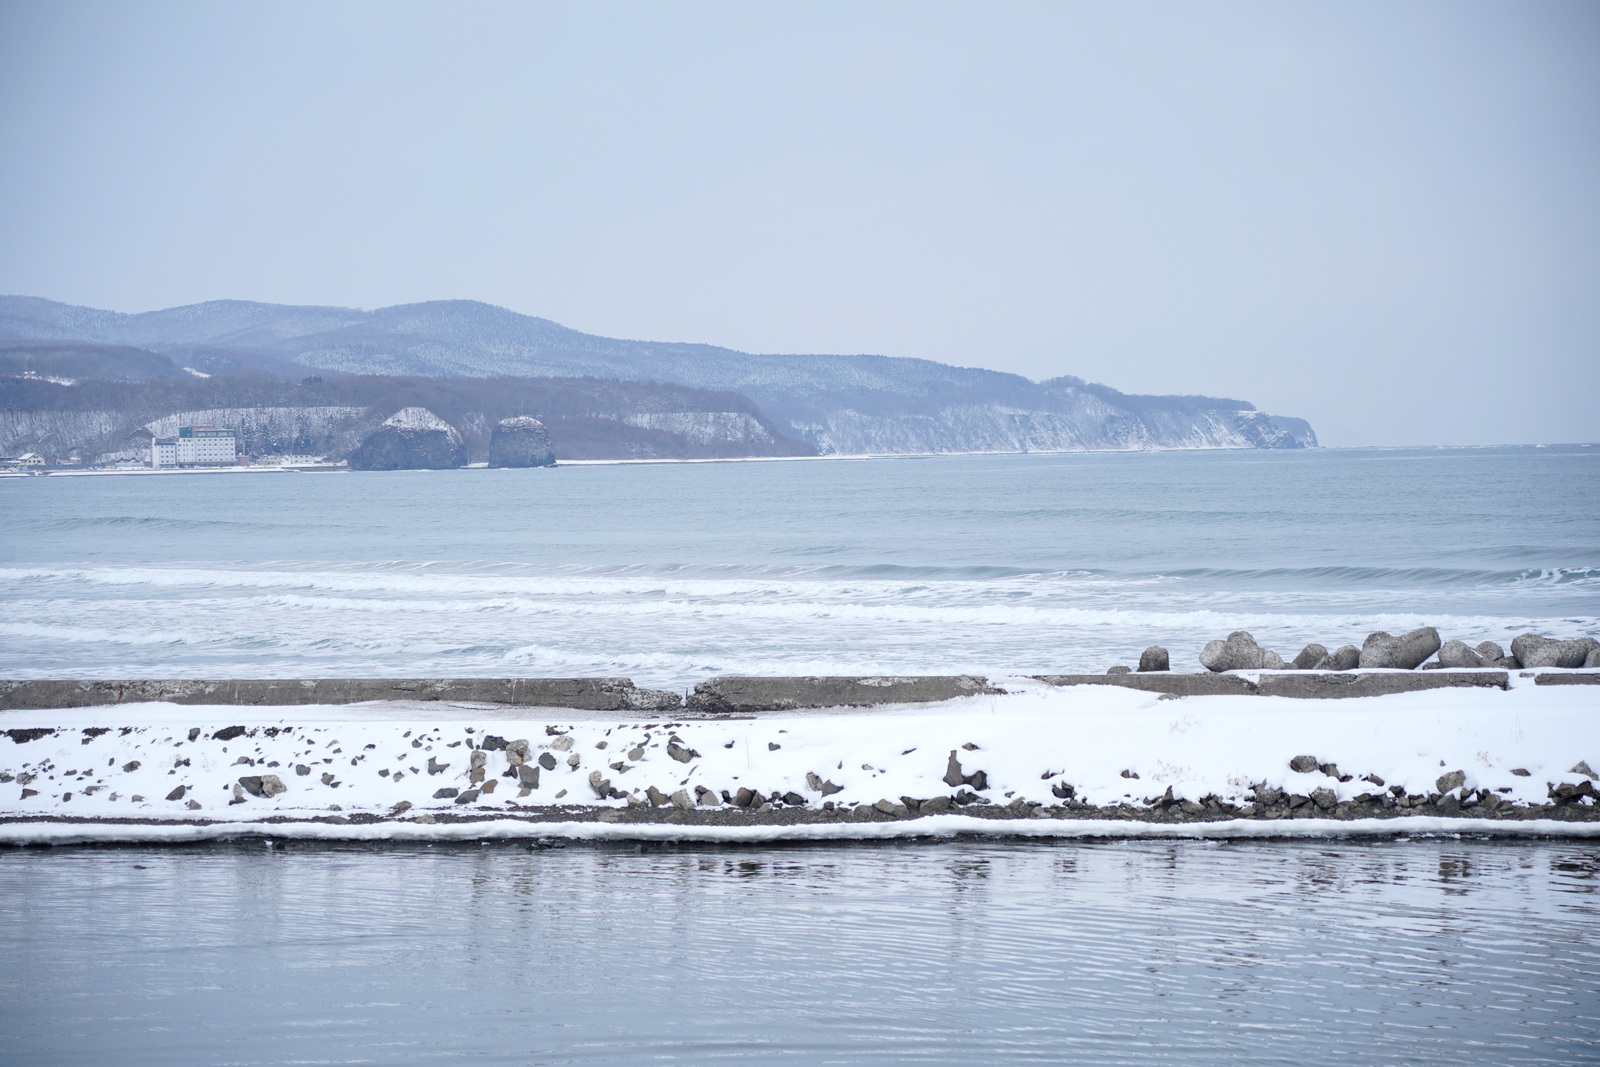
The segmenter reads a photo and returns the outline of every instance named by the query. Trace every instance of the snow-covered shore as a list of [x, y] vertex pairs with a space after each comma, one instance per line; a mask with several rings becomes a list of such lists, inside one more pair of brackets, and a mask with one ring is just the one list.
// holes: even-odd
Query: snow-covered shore
[[1030, 836], [1254, 836], [1444, 832], [1600, 834], [1592, 768], [1600, 765], [1600, 687], [1514, 684], [1509, 691], [1452, 689], [1335, 701], [1253, 696], [1166, 697], [1111, 686], [1054, 687], [1007, 679], [1008, 693], [933, 704], [696, 719], [637, 713], [400, 703], [275, 708], [154, 704], [0, 713], [0, 843], [201, 840], [248, 833], [307, 838], [374, 839], [546, 837], [772, 841], [994, 833]]

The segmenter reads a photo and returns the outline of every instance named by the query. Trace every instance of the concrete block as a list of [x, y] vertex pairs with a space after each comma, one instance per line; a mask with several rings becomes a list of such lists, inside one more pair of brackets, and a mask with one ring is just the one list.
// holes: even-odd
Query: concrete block
[[686, 705], [690, 711], [723, 714], [845, 706], [857, 707], [904, 703], [934, 702], [981, 694], [1002, 694], [1006, 691], [990, 686], [985, 678], [972, 676], [776, 677], [730, 677], [712, 678], [696, 686]]
[[675, 693], [636, 688], [627, 678], [571, 678], [515, 679], [473, 678], [465, 679], [175, 680], [0, 680], [0, 709], [45, 709], [96, 706], [148, 701], [249, 706], [340, 704], [379, 700], [452, 701], [570, 708], [588, 710], [671, 710], [681, 707], [682, 699]]
[[1363, 697], [1455, 687], [1473, 687], [1506, 689], [1509, 675], [1503, 671], [1466, 671], [1432, 670], [1414, 673], [1340, 672], [1297, 672], [1290, 674], [1261, 674], [1257, 682], [1258, 692], [1262, 695], [1317, 699]]
[[1086, 685], [1111, 685], [1177, 696], [1231, 695], [1254, 695], [1258, 689], [1249, 679], [1234, 674], [1224, 673], [1134, 673], [1113, 675], [1053, 675], [1033, 676], [1036, 680], [1057, 686]]

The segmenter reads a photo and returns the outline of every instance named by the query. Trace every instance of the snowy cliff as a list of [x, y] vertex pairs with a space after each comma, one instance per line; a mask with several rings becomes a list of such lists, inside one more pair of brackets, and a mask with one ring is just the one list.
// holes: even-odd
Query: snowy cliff
[[[33, 298], [0, 296], [0, 344], [75, 342], [140, 346], [178, 358], [188, 350], [247, 352], [257, 359], [348, 374], [465, 377], [588, 377], [734, 391], [755, 401], [783, 434], [800, 437], [825, 452], [938, 452], [1190, 448], [1314, 448], [1316, 436], [1304, 421], [1264, 415], [1247, 402], [1217, 398], [1132, 396], [1067, 377], [1040, 383], [1016, 375], [914, 359], [867, 355], [758, 355], [708, 345], [622, 340], [587, 335], [546, 320], [471, 301], [440, 301], [367, 311], [222, 301], [132, 315], [73, 307]], [[634, 422], [641, 429], [658, 428], [655, 422]], [[714, 431], [724, 441], [730, 426]]]

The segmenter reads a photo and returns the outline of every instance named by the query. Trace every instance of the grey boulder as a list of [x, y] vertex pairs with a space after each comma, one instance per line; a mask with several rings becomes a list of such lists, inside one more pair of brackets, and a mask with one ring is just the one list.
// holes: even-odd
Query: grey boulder
[[1437, 630], [1432, 627], [1424, 627], [1397, 637], [1381, 631], [1368, 636], [1361, 650], [1358, 665], [1361, 669], [1386, 668], [1415, 669], [1441, 648], [1441, 641]]
[[1300, 670], [1323, 669], [1319, 666], [1328, 658], [1329, 652], [1322, 644], [1310, 643], [1291, 661], [1291, 666], [1295, 669]]
[[1575, 668], [1584, 666], [1590, 654], [1600, 647], [1600, 643], [1591, 638], [1561, 641], [1527, 633], [1512, 640], [1512, 653], [1524, 668], [1547, 667]]
[[1442, 668], [1473, 668], [1483, 666], [1483, 661], [1477, 651], [1458, 640], [1451, 640], [1442, 644], [1438, 652], [1438, 662]]
[[1138, 672], [1164, 672], [1170, 670], [1170, 658], [1167, 649], [1161, 646], [1150, 646], [1141, 653], [1137, 668]]
[[1211, 671], [1282, 669], [1285, 665], [1277, 653], [1262, 649], [1247, 631], [1235, 631], [1225, 640], [1213, 640], [1205, 646], [1199, 657], [1201, 664]]

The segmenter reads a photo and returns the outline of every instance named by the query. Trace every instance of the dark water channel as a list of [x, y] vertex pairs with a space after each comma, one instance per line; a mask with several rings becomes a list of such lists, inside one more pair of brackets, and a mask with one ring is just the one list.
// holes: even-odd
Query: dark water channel
[[252, 842], [189, 848], [91, 848], [0, 851], [0, 1060], [13, 1064], [700, 1063], [747, 1061], [807, 1064], [1567, 1064], [1600, 1062], [1600, 846], [1577, 842], [1400, 841], [1373, 843], [955, 842], [792, 847], [276, 845]]

